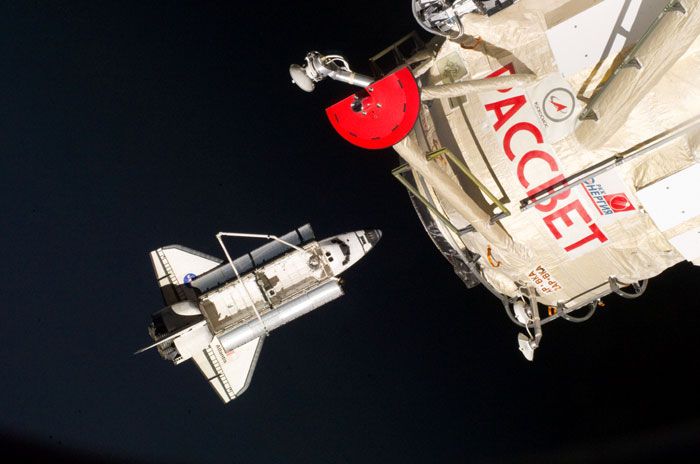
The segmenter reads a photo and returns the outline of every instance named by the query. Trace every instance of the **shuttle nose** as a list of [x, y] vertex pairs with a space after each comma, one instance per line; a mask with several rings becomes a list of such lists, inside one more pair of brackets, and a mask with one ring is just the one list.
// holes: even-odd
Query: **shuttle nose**
[[374, 247], [379, 240], [381, 239], [382, 235], [382, 234], [381, 230], [377, 229], [367, 229], [363, 232], [365, 232], [365, 236], [371, 246]]

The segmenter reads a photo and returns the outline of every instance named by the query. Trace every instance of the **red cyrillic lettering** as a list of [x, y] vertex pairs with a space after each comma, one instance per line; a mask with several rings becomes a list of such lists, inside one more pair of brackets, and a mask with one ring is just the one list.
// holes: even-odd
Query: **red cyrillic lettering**
[[561, 239], [562, 235], [559, 231], [552, 223], [557, 219], [561, 219], [568, 228], [573, 224], [573, 220], [568, 215], [572, 210], [576, 211], [583, 220], [588, 223], [592, 220], [579, 200], [577, 200], [565, 206], [543, 218], [543, 220], [556, 239]]
[[532, 150], [523, 156], [518, 163], [517, 170], [517, 176], [522, 185], [526, 188], [530, 185], [524, 176], [524, 170], [526, 165], [533, 159], [541, 159], [546, 162], [547, 162], [552, 172], [558, 172], [558, 166], [555, 159], [548, 153], [538, 150]]
[[565, 251], [569, 252], [597, 238], [602, 243], [607, 241], [607, 238], [604, 233], [600, 230], [596, 224], [590, 224], [589, 226], [592, 233], [591, 235], [587, 236], [571, 245], [565, 247]]
[[[550, 180], [537, 187], [530, 190], [527, 193], [529, 197], [533, 197], [537, 194], [543, 193], [546, 189], [547, 194], [552, 192], [554, 186], [563, 186], [567, 185], [563, 175], [559, 174]], [[554, 210], [559, 200], [565, 200], [569, 195], [571, 190], [567, 190], [554, 196], [547, 201], [536, 205], [535, 208], [543, 212], [548, 212]]]
[[[508, 63], [498, 70], [487, 76], [487, 78], [491, 78], [500, 76], [508, 72], [508, 74], [515, 74], [515, 70], [514, 65], [513, 63]], [[510, 91], [513, 88], [509, 88], [505, 89], [499, 89], [498, 92], [503, 93]]]
[[527, 122], [520, 122], [509, 128], [504, 137], [503, 144], [505, 153], [510, 160], [513, 161], [515, 157], [512, 150], [511, 145], [512, 139], [515, 134], [521, 131], [528, 131], [534, 136], [538, 144], [543, 144], [543, 136], [539, 128], [537, 128], [534, 124]]
[[[494, 125], [494, 130], [498, 131], [502, 126], [526, 104], [526, 99], [524, 95], [520, 95], [485, 105], [485, 109], [488, 111], [493, 111], [498, 119]], [[504, 108], [509, 108], [504, 115], [502, 109]]]

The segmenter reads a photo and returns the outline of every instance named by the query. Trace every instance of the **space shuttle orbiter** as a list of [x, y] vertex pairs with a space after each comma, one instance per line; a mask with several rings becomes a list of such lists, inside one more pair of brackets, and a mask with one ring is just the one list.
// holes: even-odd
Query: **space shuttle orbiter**
[[[368, 253], [381, 238], [381, 231], [374, 229], [360, 230], [316, 241], [311, 226], [307, 224], [280, 237], [268, 235], [219, 233], [218, 237], [226, 256], [226, 261], [177, 245], [165, 246], [149, 253], [166, 306], [153, 314], [149, 332], [155, 343], [139, 351], [156, 347], [162, 357], [176, 364], [192, 359], [224, 402], [228, 402], [242, 394], [249, 385], [266, 335], [273, 330], [343, 295], [338, 276]], [[265, 237], [274, 241], [232, 260], [222, 241], [222, 236]]]

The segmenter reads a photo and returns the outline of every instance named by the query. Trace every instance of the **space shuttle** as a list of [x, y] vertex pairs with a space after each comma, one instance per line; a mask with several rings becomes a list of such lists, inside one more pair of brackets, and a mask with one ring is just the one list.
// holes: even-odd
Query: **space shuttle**
[[[177, 365], [192, 359], [221, 399], [227, 403], [241, 395], [249, 385], [266, 336], [275, 329], [344, 295], [338, 276], [365, 256], [381, 238], [381, 231], [376, 229], [359, 230], [316, 241], [310, 225], [306, 224], [282, 236], [229, 233], [218, 233], [217, 237], [226, 256], [224, 260], [178, 245], [165, 246], [150, 252], [153, 268], [166, 306], [153, 314], [148, 331], [154, 342], [136, 353], [155, 347], [161, 356]], [[265, 245], [232, 260], [222, 238], [227, 236], [273, 239]]]

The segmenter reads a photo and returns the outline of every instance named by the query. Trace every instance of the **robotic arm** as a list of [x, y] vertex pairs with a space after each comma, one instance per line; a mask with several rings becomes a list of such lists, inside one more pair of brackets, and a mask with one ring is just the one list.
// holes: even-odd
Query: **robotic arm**
[[315, 87], [315, 83], [319, 82], [327, 77], [339, 81], [364, 88], [370, 85], [374, 81], [371, 77], [356, 73], [351, 70], [345, 58], [339, 55], [323, 55], [316, 51], [310, 51], [305, 58], [306, 63], [303, 65], [292, 64], [289, 69], [293, 82], [303, 90], [307, 92], [312, 92]]

